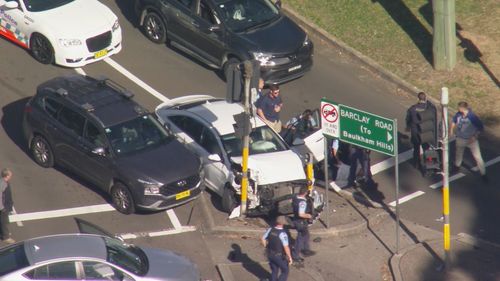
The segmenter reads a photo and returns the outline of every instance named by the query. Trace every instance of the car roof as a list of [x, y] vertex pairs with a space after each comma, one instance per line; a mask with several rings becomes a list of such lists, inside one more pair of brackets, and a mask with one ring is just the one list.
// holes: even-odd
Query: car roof
[[[224, 100], [216, 99], [210, 96], [201, 96], [197, 95], [195, 96], [186, 96], [178, 98], [162, 104], [157, 107], [157, 112], [163, 109], [172, 109], [185, 110], [196, 115], [207, 122], [218, 131], [220, 135], [227, 135], [235, 132], [233, 124], [235, 124], [234, 115], [241, 113], [245, 110], [242, 105], [237, 103], [229, 103]], [[257, 118], [251, 118], [252, 127], [260, 127], [266, 125], [260, 118], [256, 117]], [[183, 101], [187, 104], [192, 103], [191, 107], [182, 105]]]
[[80, 234], [63, 234], [61, 235], [56, 235], [34, 238], [23, 242], [26, 256], [30, 264], [37, 264], [49, 260], [69, 258], [92, 258], [106, 260], [107, 254], [106, 246], [104, 241], [104, 237], [98, 235]]
[[69, 102], [81, 109], [92, 113], [96, 119], [106, 127], [128, 120], [147, 113], [147, 110], [131, 99], [134, 95], [117, 83], [105, 78], [96, 79], [88, 76], [78, 75], [66, 75], [54, 78], [40, 85], [37, 89], [48, 89], [62, 96]]

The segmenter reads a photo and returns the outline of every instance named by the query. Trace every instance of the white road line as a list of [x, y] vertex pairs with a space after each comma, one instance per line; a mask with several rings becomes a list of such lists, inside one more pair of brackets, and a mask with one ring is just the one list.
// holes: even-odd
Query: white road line
[[[24, 225], [22, 221], [18, 221], [16, 222], [17, 226], [21, 227], [25, 226]], [[15, 207], [12, 207], [12, 214], [15, 215], [17, 214]]]
[[141, 80], [136, 76], [127, 70], [119, 64], [110, 58], [108, 57], [103, 60], [116, 70], [138, 85], [157, 98], [163, 102], [166, 102], [170, 100], [166, 97]]
[[171, 235], [183, 233], [188, 232], [196, 231], [196, 227], [194, 226], [184, 226], [179, 229], [170, 229], [159, 231], [152, 232], [128, 233], [118, 235], [123, 239], [126, 240], [142, 238], [147, 237], [157, 237]]
[[[371, 171], [373, 175], [388, 169], [394, 166], [395, 164], [395, 157], [391, 157], [387, 159], [371, 166]], [[413, 156], [413, 149], [409, 150], [399, 154], [399, 158], [397, 162], [402, 163], [412, 158]]]
[[[449, 178], [449, 182], [451, 182], [466, 176], [466, 174], [462, 173], [457, 173]], [[487, 167], [495, 164], [500, 162], [500, 156], [490, 160], [485, 163], [485, 167]], [[429, 186], [432, 189], [436, 189], [443, 186], [443, 181], [439, 181], [439, 182], [433, 184]], [[472, 170], [477, 172], [478, 171], [478, 167], [476, 166], [477, 167], [473, 167]]]
[[86, 75], [85, 71], [81, 68], [76, 68], [74, 69], [78, 74], [86, 76], [84, 75]]
[[102, 204], [100, 205], [95, 205], [80, 207], [71, 208], [55, 210], [47, 211], [35, 212], [20, 214], [16, 214], [9, 216], [9, 221], [12, 222], [28, 221], [33, 220], [38, 220], [42, 219], [63, 217], [94, 213], [97, 213], [111, 211], [115, 211], [115, 208], [108, 204]]
[[182, 227], [182, 226], [178, 218], [173, 210], [174, 209], [168, 209], [166, 212], [171, 222], [174, 227], [174, 229], [181, 229]]
[[[424, 194], [426, 193], [422, 191], [417, 191], [415, 192], [410, 194], [403, 197], [399, 199], [399, 204], [401, 204], [411, 200]], [[394, 202], [389, 203], [389, 206], [394, 207], [396, 206], [396, 201], [392, 201]]]

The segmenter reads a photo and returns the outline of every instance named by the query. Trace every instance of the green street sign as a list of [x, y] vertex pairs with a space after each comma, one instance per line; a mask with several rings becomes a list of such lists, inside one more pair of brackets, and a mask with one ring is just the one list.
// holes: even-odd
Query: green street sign
[[342, 141], [392, 156], [395, 156], [395, 144], [394, 133], [397, 128], [395, 128], [394, 120], [389, 119], [341, 104], [339, 104], [339, 139]]

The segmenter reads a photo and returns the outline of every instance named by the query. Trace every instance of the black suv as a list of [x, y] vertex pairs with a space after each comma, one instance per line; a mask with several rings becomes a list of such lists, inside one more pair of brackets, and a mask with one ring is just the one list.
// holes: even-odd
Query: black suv
[[71, 171], [98, 186], [111, 195], [112, 203], [119, 212], [126, 214], [134, 213], [136, 207], [152, 210], [166, 209], [190, 201], [198, 196], [203, 186], [201, 164], [200, 160], [163, 127], [153, 115], [131, 99], [133, 95], [124, 88], [109, 79], [96, 79], [86, 76], [72, 75], [54, 78], [38, 86], [37, 93], [26, 105], [23, 121], [23, 130], [32, 156], [39, 165], [47, 168], [57, 164]]
[[147, 38], [156, 43], [163, 43], [169, 40], [171, 45], [187, 53], [212, 67], [223, 70], [226, 75], [228, 65], [250, 59], [255, 59], [260, 61], [263, 79], [269, 84], [285, 82], [300, 77], [312, 67], [313, 45], [304, 31], [295, 23], [280, 12], [279, 6], [274, 4], [269, 0], [135, 0], [135, 9], [139, 19], [139, 24]]

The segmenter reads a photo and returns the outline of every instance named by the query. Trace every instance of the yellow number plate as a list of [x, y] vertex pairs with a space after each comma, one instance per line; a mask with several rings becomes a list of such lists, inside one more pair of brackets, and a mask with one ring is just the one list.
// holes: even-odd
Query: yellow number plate
[[185, 190], [187, 191], [181, 192], [176, 194], [176, 200], [179, 200], [190, 196], [190, 190]]
[[96, 59], [107, 55], [108, 53], [109, 52], [105, 49], [99, 51], [95, 53], [94, 54], [94, 58]]

